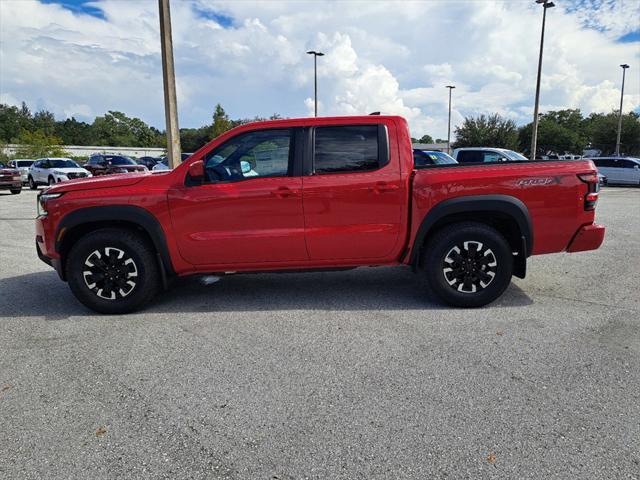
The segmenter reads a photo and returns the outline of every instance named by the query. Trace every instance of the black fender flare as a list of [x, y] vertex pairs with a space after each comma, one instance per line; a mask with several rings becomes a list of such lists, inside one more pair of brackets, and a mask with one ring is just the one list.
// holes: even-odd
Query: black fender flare
[[514, 220], [518, 225], [522, 239], [523, 260], [531, 255], [533, 247], [533, 230], [531, 218], [527, 207], [522, 201], [515, 197], [507, 195], [479, 195], [475, 196], [462, 196], [442, 201], [429, 210], [422, 222], [416, 235], [411, 253], [411, 264], [416, 265], [419, 259], [420, 251], [429, 232], [437, 222], [448, 216], [462, 213], [485, 212], [494, 212], [506, 215]]
[[55, 235], [55, 250], [60, 253], [65, 237], [65, 233], [70, 231], [75, 227], [88, 223], [105, 222], [126, 222], [136, 225], [147, 233], [156, 250], [161, 270], [162, 280], [165, 285], [167, 272], [174, 276], [175, 272], [173, 268], [164, 230], [155, 216], [147, 210], [141, 207], [130, 205], [111, 205], [107, 206], [86, 207], [75, 210], [64, 216], [58, 224]]

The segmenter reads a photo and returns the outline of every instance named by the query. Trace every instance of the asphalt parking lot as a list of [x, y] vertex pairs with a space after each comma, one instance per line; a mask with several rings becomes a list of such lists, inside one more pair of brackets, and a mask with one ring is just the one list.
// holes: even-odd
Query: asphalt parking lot
[[475, 311], [444, 307], [427, 299], [413, 274], [404, 269], [377, 268], [335, 273], [230, 276], [208, 286], [194, 278], [180, 282], [143, 312], [121, 317], [95, 315], [79, 304], [53, 270], [38, 260], [34, 248], [35, 193], [27, 190], [19, 195], [0, 194], [0, 478], [226, 478], [232, 479], [373, 478], [524, 478], [640, 479], [640, 188], [604, 188], [598, 208], [598, 221], [609, 227], [603, 248], [595, 252], [532, 257], [527, 280], [516, 279], [498, 303]]

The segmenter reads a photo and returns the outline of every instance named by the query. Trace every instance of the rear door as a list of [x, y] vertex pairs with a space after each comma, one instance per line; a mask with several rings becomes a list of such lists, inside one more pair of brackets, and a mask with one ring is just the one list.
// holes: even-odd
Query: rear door
[[202, 265], [256, 268], [266, 265], [308, 260], [304, 237], [304, 219], [302, 207], [302, 178], [294, 167], [301, 151], [298, 129], [282, 128], [278, 129], [252, 131], [235, 136], [204, 156], [206, 181], [200, 185], [185, 184], [169, 191], [169, 203], [172, 221], [181, 256], [193, 265]]
[[305, 216], [305, 235], [310, 261], [347, 259], [380, 259], [393, 255], [401, 239], [403, 198], [407, 194], [403, 190], [397, 144], [389, 147], [389, 138], [396, 139], [394, 123], [384, 124], [319, 126], [312, 129], [307, 137], [311, 148], [306, 149], [311, 164], [305, 166], [308, 170], [303, 178], [303, 201]]

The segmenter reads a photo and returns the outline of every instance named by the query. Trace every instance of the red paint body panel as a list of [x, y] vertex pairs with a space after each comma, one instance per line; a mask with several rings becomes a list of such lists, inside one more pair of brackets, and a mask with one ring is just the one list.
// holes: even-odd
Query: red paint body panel
[[533, 224], [533, 255], [564, 251], [580, 226], [593, 223], [596, 211], [584, 211], [584, 198], [587, 193], [587, 185], [577, 177], [577, 173], [590, 173], [596, 169], [590, 161], [564, 162], [522, 163], [516, 162], [487, 165], [425, 169], [417, 171], [413, 184], [412, 239], [414, 239], [423, 217], [438, 203], [456, 197], [482, 195], [508, 195], [519, 199], [526, 205]]
[[594, 224], [581, 227], [567, 249], [568, 252], [574, 252], [594, 250], [600, 247], [604, 240], [605, 230], [605, 226]]
[[[406, 263], [423, 218], [439, 203], [456, 197], [483, 195], [509, 195], [522, 201], [527, 207], [533, 226], [533, 254], [598, 248], [605, 229], [593, 226], [594, 211], [585, 211], [584, 202], [588, 187], [576, 175], [597, 171], [590, 161], [521, 163], [504, 163], [493, 165], [436, 167], [414, 170], [410, 136], [406, 120], [391, 116], [362, 116], [276, 120], [244, 125], [227, 132], [195, 152], [187, 161], [171, 172], [116, 175], [70, 181], [51, 187], [49, 193], [63, 192], [62, 197], [47, 202], [48, 215], [36, 219], [36, 232], [41, 252], [49, 258], [60, 259], [54, 243], [58, 224], [69, 213], [87, 207], [122, 205], [133, 205], [144, 209], [157, 219], [165, 236], [172, 269], [178, 275], [209, 272], [323, 268]], [[385, 167], [369, 172], [281, 177], [250, 178], [239, 182], [186, 186], [185, 181], [190, 163], [204, 159], [208, 152], [240, 133], [259, 129], [335, 125], [359, 125], [384, 124], [388, 130], [390, 159]]]

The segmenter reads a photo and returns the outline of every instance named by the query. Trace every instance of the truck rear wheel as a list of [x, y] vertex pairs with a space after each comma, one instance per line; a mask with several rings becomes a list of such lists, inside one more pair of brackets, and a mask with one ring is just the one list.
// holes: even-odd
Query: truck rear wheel
[[449, 225], [437, 232], [425, 247], [421, 265], [430, 288], [440, 299], [451, 305], [461, 307], [478, 307], [488, 304], [501, 296], [511, 281], [513, 266], [513, 256], [508, 242], [497, 230], [485, 224], [474, 222], [463, 222]]
[[69, 285], [73, 293], [82, 304], [95, 311], [108, 314], [119, 314], [131, 312], [140, 309], [154, 297], [159, 287], [159, 278], [158, 265], [152, 249], [138, 234], [127, 230], [107, 228], [95, 231], [81, 238], [70, 250], [66, 263], [66, 274]]

